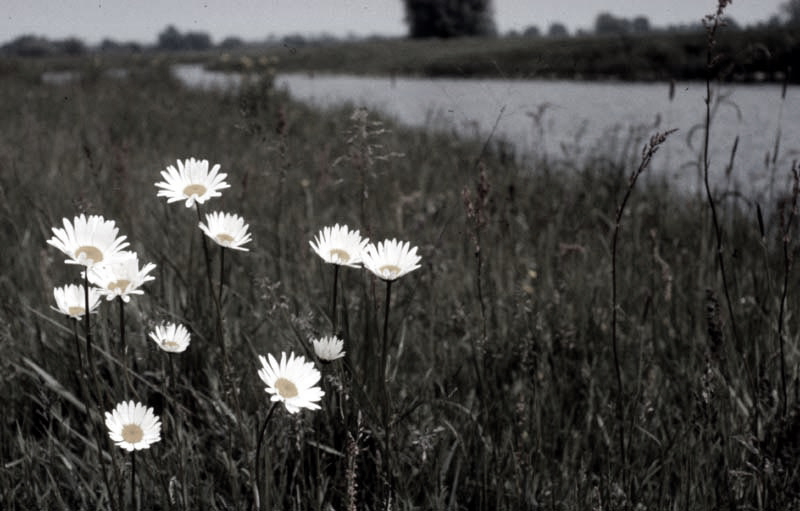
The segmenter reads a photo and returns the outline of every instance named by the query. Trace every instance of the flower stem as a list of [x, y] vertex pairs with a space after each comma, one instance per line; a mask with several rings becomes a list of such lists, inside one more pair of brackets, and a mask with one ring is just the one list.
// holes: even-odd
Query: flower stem
[[133, 391], [130, 375], [130, 368], [128, 348], [126, 342], [125, 316], [124, 311], [124, 302], [120, 296], [119, 299], [119, 318], [120, 340], [123, 357], [123, 367], [126, 386], [126, 393], [129, 394]]
[[[89, 285], [88, 276], [89, 268], [87, 265], [84, 272], [84, 321], [86, 342], [88, 374], [92, 381], [95, 393], [95, 404], [99, 420], [102, 420], [103, 415], [102, 406], [102, 397], [96, 374], [92, 352], [91, 324], [90, 319]], [[97, 450], [103, 478], [107, 493], [110, 503], [112, 499], [111, 485], [108, 477], [108, 473], [103, 453], [101, 440], [103, 437], [102, 431], [97, 421], [92, 420], [88, 413], [89, 407], [87, 402], [86, 405], [87, 414], [95, 429], [95, 439], [97, 446]], [[119, 481], [118, 474], [115, 468], [115, 480]], [[115, 463], [113, 451], [112, 450], [112, 463]], [[87, 392], [87, 398], [91, 398], [90, 392]]]
[[272, 404], [265, 419], [264, 423], [259, 433], [256, 450], [254, 463], [255, 465], [255, 480], [253, 486], [255, 509], [260, 510], [261, 509], [259, 491], [259, 486], [261, 478], [260, 475], [260, 455], [264, 437], [268, 424], [279, 402], [275, 400]]
[[84, 274], [84, 296], [85, 300], [84, 319], [85, 336], [86, 340], [87, 361], [93, 373], [94, 369], [92, 351], [92, 339], [91, 335], [90, 312], [89, 289], [88, 272], [90, 267], [86, 267]]
[[130, 482], [131, 484], [131, 488], [132, 510], [135, 511], [137, 510], [137, 504], [135, 483], [136, 469], [136, 458], [135, 451], [131, 451], [131, 478]]
[[340, 265], [334, 263], [334, 276], [333, 283], [332, 304], [331, 308], [332, 330], [332, 334], [337, 337], [338, 318], [336, 305], [337, 305], [338, 278]]
[[78, 362], [79, 371], [83, 372], [83, 362], [81, 352], [80, 343], [77, 324], [77, 318], [70, 318], [70, 320], [72, 327], [75, 344], [76, 351]]
[[391, 295], [391, 285], [393, 281], [387, 279], [386, 287], [384, 319], [381, 370], [380, 374], [383, 393], [382, 417], [384, 433], [385, 478], [383, 483], [387, 489], [385, 500], [387, 508], [389, 508], [393, 489], [393, 480], [391, 462], [391, 456], [390, 441], [391, 433], [390, 410], [390, 400], [388, 384], [388, 378], [386, 374], [388, 351], [388, 330], [389, 314]]
[[224, 281], [224, 261], [225, 247], [220, 246], [220, 259], [219, 282], [219, 288], [218, 303], [222, 306], [223, 291]]

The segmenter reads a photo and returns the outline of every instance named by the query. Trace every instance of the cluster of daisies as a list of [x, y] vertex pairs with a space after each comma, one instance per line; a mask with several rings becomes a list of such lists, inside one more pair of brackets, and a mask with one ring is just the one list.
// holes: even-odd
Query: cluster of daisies
[[384, 281], [393, 281], [419, 268], [420, 257], [417, 253], [417, 247], [411, 247], [408, 242], [400, 242], [395, 239], [387, 239], [376, 244], [370, 243], [369, 239], [362, 238], [359, 230], [351, 230], [345, 225], [336, 224], [332, 227], [325, 227], [310, 243], [311, 247], [326, 263], [357, 268], [362, 266]]
[[[52, 228], [54, 237], [46, 242], [67, 254], [66, 263], [84, 267], [84, 285], [71, 284], [53, 290], [58, 311], [76, 320], [88, 313], [95, 313], [103, 297], [111, 300], [118, 298], [127, 304], [132, 295], [143, 294], [141, 286], [155, 278], [149, 274], [156, 267], [152, 262], [140, 267], [137, 253], [123, 250], [129, 246], [125, 236], [119, 236], [115, 222], [96, 215], [86, 216], [82, 214], [71, 221], [63, 219], [63, 228]], [[366, 268], [379, 278], [390, 282], [418, 268], [420, 259], [416, 248], [394, 239], [372, 244], [357, 231], [337, 224], [332, 227], [325, 227], [311, 243], [313, 250], [327, 263], [342, 266]], [[318, 403], [324, 394], [318, 385], [321, 375], [312, 362], [291, 352], [288, 356], [284, 351], [279, 360], [271, 355], [258, 357], [262, 366], [258, 373], [272, 402], [283, 402], [288, 412], [296, 413], [302, 409], [319, 409]], [[168, 203], [183, 201], [187, 208], [196, 207], [199, 215], [201, 204], [212, 198], [222, 196], [220, 191], [230, 187], [218, 164], [209, 169], [209, 161], [190, 158], [161, 172], [164, 181], [156, 183], [158, 197], [166, 197]], [[114, 410], [105, 414], [110, 437], [115, 444], [129, 451], [143, 449], [160, 440], [161, 422], [152, 409], [133, 401], [119, 403]], [[244, 251], [251, 238], [249, 227], [240, 216], [222, 212], [210, 212], [199, 226], [203, 233], [221, 247]], [[164, 351], [178, 353], [186, 350], [190, 342], [190, 334], [183, 325], [170, 323], [157, 326], [148, 336]], [[343, 341], [335, 336], [312, 339], [314, 351], [320, 362], [327, 363], [345, 356]], [[88, 316], [85, 320], [89, 329]]]

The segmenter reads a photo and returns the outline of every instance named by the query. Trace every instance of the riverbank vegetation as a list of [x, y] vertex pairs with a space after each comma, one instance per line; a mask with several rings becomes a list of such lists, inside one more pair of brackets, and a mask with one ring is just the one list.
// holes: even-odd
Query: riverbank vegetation
[[[674, 80], [704, 80], [706, 76], [705, 48], [706, 36], [702, 30], [679, 33], [658, 32], [639, 34], [536, 38], [523, 37], [450, 39], [446, 40], [384, 40], [270, 48], [253, 52], [226, 52], [226, 57], [211, 63], [212, 67], [227, 69], [245, 69], [248, 60], [262, 56], [278, 58], [278, 71], [306, 71], [340, 73], [426, 76], [560, 79], [665, 81]], [[721, 34], [717, 44], [720, 58], [716, 63], [720, 72], [714, 74], [725, 81], [798, 81], [800, 75], [792, 74], [791, 69], [800, 69], [800, 40], [795, 36], [796, 28], [769, 28], [728, 31]]]
[[[2, 509], [127, 509], [136, 501], [145, 509], [252, 509], [257, 498], [264, 509], [382, 509], [390, 498], [393, 509], [791, 509], [799, 504], [798, 312], [796, 296], [797, 178], [790, 167], [776, 169], [775, 194], [758, 203], [720, 187], [704, 195], [681, 196], [641, 165], [646, 152], [672, 142], [668, 136], [565, 149], [561, 157], [514, 159], [494, 139], [469, 140], [388, 125], [371, 113], [343, 109], [321, 113], [291, 101], [272, 87], [269, 73], [236, 91], [188, 90], [172, 79], [164, 60], [133, 67], [122, 79], [94, 61], [80, 80], [42, 85], [26, 62], [4, 67], [1, 113], [0, 161], [3, 271], [0, 391], [2, 395], [0, 501]], [[77, 271], [62, 264], [64, 256], [46, 244], [54, 227], [82, 212], [114, 219], [142, 261], [156, 263], [155, 280], [118, 315], [118, 302], [103, 302], [93, 319], [95, 375], [79, 357], [86, 336], [80, 325], [53, 310], [53, 287], [78, 281]], [[243, 215], [254, 238], [247, 253], [210, 252], [211, 265], [204, 264], [196, 213], [155, 196], [159, 171], [190, 155], [221, 164], [231, 186], [207, 207]], [[363, 270], [341, 269], [338, 308], [331, 312], [332, 270], [308, 246], [319, 230], [338, 221], [375, 240], [398, 238], [418, 247], [422, 267], [394, 282], [389, 309], [382, 282]], [[346, 359], [318, 365], [325, 394], [319, 411], [270, 410], [256, 356], [291, 351], [314, 358], [309, 341], [334, 329], [345, 340]], [[129, 398], [151, 405], [163, 424], [162, 438], [133, 461], [107, 439], [100, 413]], [[154, 326], [168, 320], [185, 324], [193, 337], [187, 352], [168, 356], [147, 337]], [[457, 55], [460, 42], [439, 46]], [[635, 183], [629, 179], [639, 167], [646, 173]], [[126, 325], [126, 345], [120, 338], [120, 324]], [[407, 45], [423, 52], [426, 42]], [[98, 390], [85, 393], [82, 380]]]
[[[462, 26], [448, 27], [447, 20], [453, 21], [452, 13], [444, 14], [445, 21], [431, 18], [430, 8], [437, 9], [432, 2], [408, 2], [411, 21], [410, 33], [427, 37], [389, 38], [379, 36], [344, 39], [323, 35], [315, 37], [296, 34], [279, 38], [272, 36], [263, 41], [244, 41], [236, 37], [228, 37], [215, 44], [207, 33], [200, 31], [182, 32], [170, 25], [161, 32], [154, 44], [105, 40], [94, 48], [77, 39], [53, 40], [33, 35], [21, 36], [0, 46], [0, 56], [7, 60], [22, 58], [38, 61], [39, 65], [62, 68], [81, 64], [89, 54], [95, 59], [127, 66], [154, 59], [164, 59], [203, 62], [216, 69], [251, 71], [253, 63], [263, 59], [277, 62], [276, 70], [280, 72], [323, 72], [368, 75], [391, 75], [549, 79], [664, 81], [706, 80], [706, 32], [700, 22], [685, 26], [655, 27], [644, 17], [631, 19], [619, 18], [607, 13], [598, 14], [593, 29], [570, 34], [563, 25], [556, 23], [545, 32], [533, 25], [521, 33], [496, 34], [489, 28], [494, 24], [478, 12], [472, 13]], [[738, 82], [799, 82], [800, 40], [797, 35], [799, 25], [797, 0], [789, 0], [783, 8], [784, 17], [775, 13], [768, 21], [741, 27], [731, 18], [725, 18], [726, 30], [717, 36], [714, 79]], [[489, 4], [474, 1], [476, 11], [482, 11]], [[463, 37], [458, 34], [471, 33], [468, 26], [481, 36]], [[439, 29], [443, 30], [441, 37], [430, 37]]]

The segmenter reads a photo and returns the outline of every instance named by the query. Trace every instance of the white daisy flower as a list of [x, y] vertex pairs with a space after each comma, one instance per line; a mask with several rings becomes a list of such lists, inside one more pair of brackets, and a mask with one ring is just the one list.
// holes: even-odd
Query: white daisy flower
[[[83, 285], [70, 284], [63, 287], [58, 287], [54, 288], [54, 295], [57, 307], [53, 309], [75, 319], [81, 318], [85, 312], [85, 289]], [[89, 288], [89, 305], [90, 313], [94, 313], [100, 302], [101, 297], [95, 288]]]
[[317, 403], [325, 393], [316, 384], [321, 378], [320, 372], [314, 367], [312, 362], [306, 361], [304, 357], [291, 354], [287, 361], [285, 351], [281, 356], [280, 364], [270, 353], [268, 361], [264, 356], [259, 356], [262, 367], [258, 372], [259, 376], [267, 386], [265, 391], [270, 394], [273, 402], [282, 401], [289, 413], [298, 413], [301, 408], [316, 409], [321, 408]]
[[358, 230], [349, 230], [347, 226], [337, 224], [332, 227], [328, 226], [322, 229], [320, 232], [310, 244], [316, 253], [327, 263], [354, 267], [358, 267], [362, 261], [362, 252], [370, 241], [366, 238], [362, 238]]
[[129, 451], [145, 449], [161, 439], [160, 434], [161, 426], [160, 419], [154, 415], [152, 408], [146, 407], [142, 404], [129, 401], [118, 404], [113, 411], [105, 413], [106, 425], [109, 431], [109, 436], [116, 445]]
[[97, 286], [100, 294], [106, 296], [107, 300], [112, 300], [118, 296], [126, 303], [130, 301], [130, 294], [144, 294], [139, 288], [144, 283], [155, 279], [149, 274], [156, 266], [150, 262], [139, 270], [139, 263], [137, 254], [133, 252], [122, 252], [119, 260], [106, 265], [97, 265], [90, 269], [88, 276], [90, 282]]
[[251, 241], [251, 236], [248, 232], [249, 227], [240, 216], [225, 213], [213, 212], [206, 215], [206, 224], [200, 223], [199, 227], [205, 234], [219, 245], [223, 247], [244, 251], [250, 250], [241, 246]]
[[184, 200], [187, 208], [192, 207], [196, 202], [202, 204], [208, 199], [221, 196], [220, 190], [231, 186], [223, 180], [227, 177], [227, 173], [218, 173], [221, 165], [215, 164], [209, 173], [209, 160], [198, 160], [189, 157], [185, 162], [177, 160], [178, 169], [171, 165], [166, 170], [160, 172], [164, 180], [154, 185], [162, 189], [158, 191], [157, 196], [163, 196], [168, 198], [168, 203]]
[[408, 242], [399, 242], [395, 239], [389, 240], [388, 239], [375, 245], [371, 243], [367, 246], [363, 255], [363, 263], [366, 268], [378, 277], [386, 281], [392, 281], [420, 267], [418, 263], [422, 259], [417, 253], [417, 247], [410, 247]]
[[65, 263], [83, 265], [89, 267], [102, 263], [107, 264], [120, 257], [122, 250], [130, 244], [125, 241], [126, 236], [117, 237], [118, 229], [113, 220], [105, 220], [102, 216], [94, 215], [87, 217], [82, 214], [76, 217], [71, 224], [67, 218], [63, 219], [64, 228], [51, 228], [55, 236], [46, 242], [57, 248], [70, 257]]
[[319, 339], [312, 339], [312, 342], [315, 353], [320, 360], [324, 362], [329, 362], [342, 357], [346, 354], [343, 350], [343, 341], [335, 336], [331, 337], [323, 337]]
[[191, 337], [187, 329], [182, 325], [177, 325], [173, 323], [169, 323], [155, 327], [155, 331], [150, 333], [149, 337], [157, 343], [162, 350], [173, 353], [179, 353], [185, 351], [190, 343]]

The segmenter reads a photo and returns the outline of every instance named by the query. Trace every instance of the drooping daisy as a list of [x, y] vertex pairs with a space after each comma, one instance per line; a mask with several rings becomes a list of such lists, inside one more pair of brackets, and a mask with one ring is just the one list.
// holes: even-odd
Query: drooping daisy
[[89, 267], [102, 263], [107, 264], [112, 262], [119, 258], [122, 250], [130, 244], [125, 241], [126, 236], [118, 236], [118, 229], [113, 220], [105, 220], [102, 216], [94, 215], [87, 217], [83, 214], [75, 217], [72, 223], [67, 219], [63, 219], [64, 228], [52, 228], [54, 237], [46, 241], [70, 257], [65, 262], [69, 264], [77, 264]]
[[363, 265], [376, 276], [386, 281], [393, 281], [420, 267], [418, 263], [422, 259], [417, 253], [417, 247], [412, 248], [408, 242], [399, 242], [395, 239], [387, 240], [376, 244], [370, 244], [366, 247], [363, 257]]
[[336, 224], [332, 227], [328, 226], [323, 228], [320, 232], [310, 244], [316, 253], [327, 263], [354, 267], [358, 267], [362, 261], [362, 252], [370, 241], [366, 238], [362, 238], [358, 230], [351, 230], [345, 225]]
[[312, 339], [312, 342], [315, 353], [320, 360], [324, 362], [329, 362], [342, 357], [346, 354], [343, 350], [343, 341], [335, 336], [331, 337], [323, 337], [319, 339]]
[[155, 187], [162, 188], [158, 191], [157, 196], [163, 196], [168, 198], [168, 203], [184, 200], [187, 208], [192, 207], [196, 202], [202, 204], [208, 199], [221, 196], [220, 190], [231, 186], [223, 180], [227, 177], [227, 173], [218, 173], [221, 165], [215, 164], [209, 173], [209, 160], [197, 160], [193, 157], [184, 161], [177, 160], [178, 169], [171, 165], [161, 172], [164, 181], [156, 183]]
[[313, 363], [308, 361], [303, 356], [296, 356], [292, 353], [287, 361], [285, 352], [283, 352], [279, 363], [270, 353], [268, 361], [264, 356], [259, 356], [262, 367], [258, 372], [259, 376], [266, 385], [265, 391], [270, 394], [273, 402], [282, 401], [289, 413], [298, 413], [301, 408], [316, 409], [321, 408], [316, 404], [325, 393], [316, 384], [321, 378], [320, 372], [315, 368]]
[[177, 325], [173, 323], [169, 323], [155, 327], [155, 331], [150, 333], [149, 336], [162, 350], [173, 353], [179, 353], [185, 351], [190, 343], [191, 336], [186, 328], [182, 325]]
[[[58, 287], [54, 288], [54, 295], [57, 306], [56, 310], [75, 319], [81, 318], [85, 312], [85, 289], [83, 285], [70, 284], [63, 287]], [[100, 302], [101, 297], [95, 288], [89, 288], [89, 305], [90, 313], [94, 313]]]
[[139, 288], [144, 283], [155, 279], [148, 274], [155, 268], [155, 264], [149, 263], [139, 270], [138, 254], [131, 252], [122, 252], [119, 260], [107, 265], [99, 265], [90, 269], [88, 276], [90, 282], [97, 286], [100, 294], [106, 296], [107, 300], [112, 300], [118, 296], [126, 303], [130, 301], [130, 294], [144, 294]]
[[199, 227], [205, 234], [219, 245], [223, 247], [244, 251], [249, 251], [249, 249], [242, 246], [247, 243], [252, 239], [248, 231], [249, 226], [244, 222], [243, 218], [232, 214], [217, 212], [205, 214], [206, 218], [206, 224], [200, 223]]
[[152, 444], [160, 440], [161, 423], [159, 418], [155, 416], [153, 410], [140, 403], [130, 401], [119, 403], [113, 411], [105, 413], [106, 425], [109, 431], [109, 436], [116, 445], [129, 451], [147, 449]]

